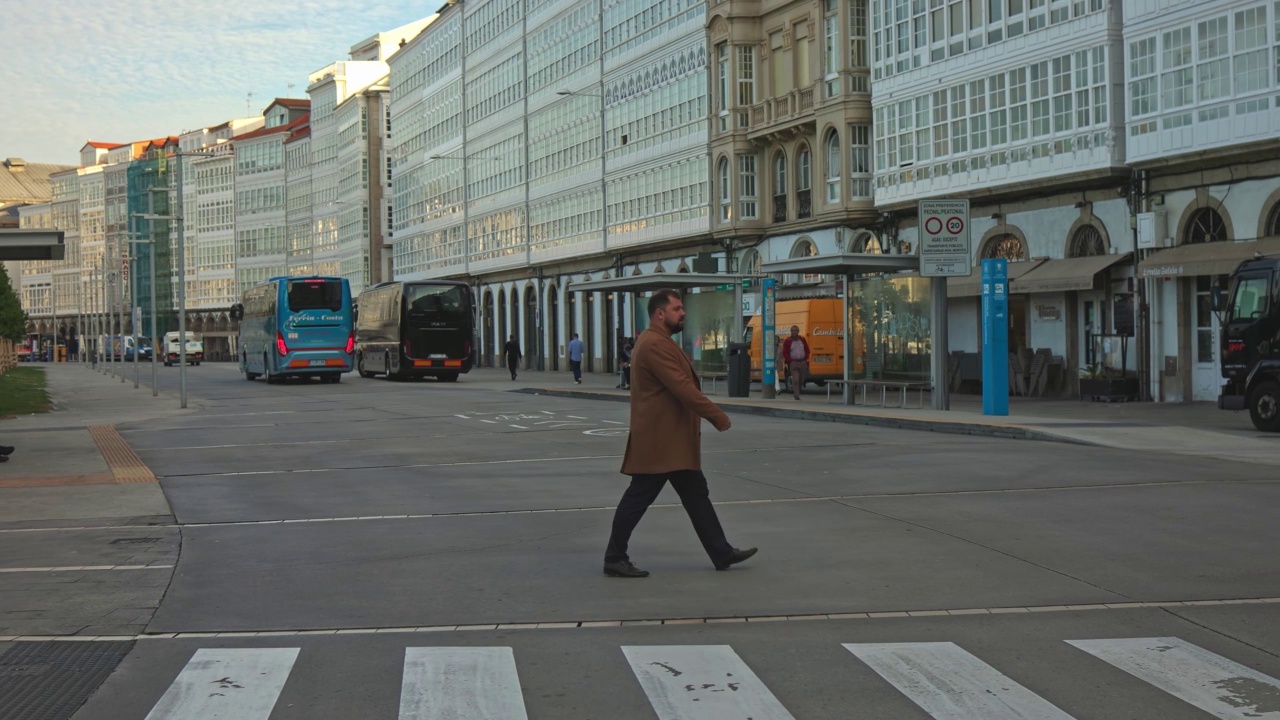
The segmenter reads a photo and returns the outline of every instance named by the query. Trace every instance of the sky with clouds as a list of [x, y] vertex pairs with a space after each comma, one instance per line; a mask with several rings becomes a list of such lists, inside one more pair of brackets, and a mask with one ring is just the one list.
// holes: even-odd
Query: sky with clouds
[[86, 141], [126, 142], [170, 135], [217, 124], [249, 114], [256, 115], [275, 97], [305, 97], [308, 74], [333, 62], [348, 59], [349, 47], [372, 36], [430, 16], [443, 4], [390, 0], [367, 4], [340, 0], [221, 0], [211, 3], [204, 0], [0, 0], [0, 86], [5, 101], [0, 102], [0, 157], [22, 157], [29, 162], [78, 164], [78, 152]]

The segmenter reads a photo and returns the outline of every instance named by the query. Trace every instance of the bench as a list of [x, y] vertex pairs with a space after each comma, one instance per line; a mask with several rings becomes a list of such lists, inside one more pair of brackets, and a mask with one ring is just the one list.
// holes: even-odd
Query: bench
[[723, 372], [700, 372], [698, 375], [700, 384], [704, 387], [709, 380], [711, 384], [711, 394], [715, 394], [718, 381], [723, 380], [727, 382], [727, 373]]
[[899, 394], [900, 400], [896, 407], [906, 408], [907, 396], [909, 391], [914, 390], [918, 392], [918, 400], [916, 408], [923, 408], [923, 392], [932, 388], [928, 382], [879, 380], [853, 379], [848, 381], [842, 380], [826, 380], [828, 392], [828, 403], [831, 396], [831, 387], [835, 385], [843, 386], [847, 384], [856, 391], [860, 390], [861, 399], [858, 404], [867, 405], [867, 388], [879, 389], [881, 396], [880, 407], [887, 407], [887, 393], [892, 390]]

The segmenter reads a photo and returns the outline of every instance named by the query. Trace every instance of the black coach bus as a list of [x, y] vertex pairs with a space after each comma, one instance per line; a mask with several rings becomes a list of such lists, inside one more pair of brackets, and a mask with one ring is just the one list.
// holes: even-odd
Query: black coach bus
[[386, 282], [365, 290], [358, 297], [356, 313], [356, 366], [361, 377], [369, 378], [382, 373], [388, 380], [430, 376], [446, 382], [456, 381], [460, 374], [469, 372], [473, 365], [474, 331], [473, 301], [471, 289], [465, 282], [443, 281]]

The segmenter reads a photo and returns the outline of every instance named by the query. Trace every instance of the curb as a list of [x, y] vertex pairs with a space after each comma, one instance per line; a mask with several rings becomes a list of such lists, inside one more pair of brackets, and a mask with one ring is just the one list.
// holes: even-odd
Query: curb
[[[914, 420], [898, 417], [852, 414], [822, 411], [716, 403], [726, 412], [790, 419], [862, 425], [895, 429], [1011, 439], [1040, 441], [1090, 446], [1100, 446], [1096, 443], [1017, 425], [991, 425], [933, 420]], [[520, 388], [509, 391], [524, 394], [620, 402], [629, 402], [629, 396], [582, 390], [536, 388]]]

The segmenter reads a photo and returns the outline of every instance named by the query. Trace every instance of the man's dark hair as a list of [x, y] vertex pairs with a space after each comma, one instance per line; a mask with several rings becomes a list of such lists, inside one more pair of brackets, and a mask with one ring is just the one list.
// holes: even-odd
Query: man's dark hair
[[672, 300], [680, 298], [680, 293], [673, 289], [662, 289], [653, 294], [648, 301], [648, 313], [651, 317], [659, 310], [668, 306]]

